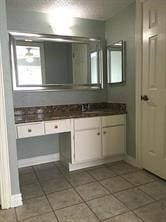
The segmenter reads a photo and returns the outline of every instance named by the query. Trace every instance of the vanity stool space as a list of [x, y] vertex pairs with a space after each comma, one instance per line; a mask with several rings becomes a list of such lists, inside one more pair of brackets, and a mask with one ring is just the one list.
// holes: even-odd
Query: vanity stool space
[[102, 112], [95, 110], [87, 112], [75, 112], [74, 114], [70, 114], [68, 119], [66, 115], [64, 117], [60, 116], [55, 116], [52, 113], [48, 118], [42, 114], [43, 116], [39, 118], [37, 122], [35, 122], [31, 115], [31, 119], [25, 119], [30, 116], [25, 115], [23, 120], [19, 123], [17, 123], [21, 121], [16, 121], [16, 135], [17, 139], [55, 134], [59, 134], [59, 149], [60, 159], [65, 166], [71, 171], [83, 168], [102, 164], [111, 161], [122, 160], [124, 157], [126, 145], [126, 114], [122, 112], [116, 114], [115, 112], [102, 110]]

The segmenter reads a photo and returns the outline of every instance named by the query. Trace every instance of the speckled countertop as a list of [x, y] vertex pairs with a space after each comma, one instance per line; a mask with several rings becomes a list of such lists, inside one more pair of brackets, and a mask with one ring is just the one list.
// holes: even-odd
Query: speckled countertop
[[117, 103], [91, 103], [87, 104], [81, 104], [63, 105], [51, 106], [31, 107], [27, 107], [15, 108], [15, 122], [16, 124], [23, 123], [27, 123], [43, 121], [48, 121], [61, 119], [78, 118], [92, 117], [99, 116], [117, 115], [126, 113], [126, 106], [125, 104]]

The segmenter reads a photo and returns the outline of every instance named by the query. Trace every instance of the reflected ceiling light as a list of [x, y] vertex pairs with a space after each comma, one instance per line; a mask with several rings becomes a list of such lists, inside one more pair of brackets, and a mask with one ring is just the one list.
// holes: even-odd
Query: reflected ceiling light
[[95, 38], [91, 38], [88, 40], [92, 41], [96, 41], [96, 39]]
[[71, 29], [74, 24], [73, 11], [68, 9], [62, 8], [57, 8], [55, 9], [50, 11], [49, 14], [49, 22], [53, 30], [56, 34], [66, 34], [64, 35], [72, 34], [72, 29]]
[[30, 39], [25, 39], [26, 42], [32, 42], [32, 40]]

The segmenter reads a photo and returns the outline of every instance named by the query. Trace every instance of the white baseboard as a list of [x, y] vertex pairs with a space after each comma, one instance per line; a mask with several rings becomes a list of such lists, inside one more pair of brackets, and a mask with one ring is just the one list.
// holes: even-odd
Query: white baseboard
[[139, 168], [142, 168], [140, 164], [138, 163], [136, 159], [126, 154], [124, 159], [125, 163], [126, 161], [127, 163]]
[[22, 199], [22, 195], [20, 192], [19, 194], [13, 195], [11, 197], [11, 208], [18, 207], [18, 206], [22, 206], [23, 204]]
[[71, 171], [72, 171], [81, 169], [91, 167], [100, 165], [104, 164], [118, 161], [123, 160], [124, 160], [124, 156], [123, 154], [121, 155], [114, 156], [106, 159], [93, 160], [91, 161], [76, 163], [72, 163], [74, 164], [69, 163], [68, 167], [70, 172]]
[[31, 166], [40, 164], [47, 163], [55, 161], [59, 161], [60, 157], [59, 158], [59, 153], [55, 153], [57, 154], [52, 154], [41, 156], [39, 156], [31, 158], [18, 160], [18, 166], [19, 168]]

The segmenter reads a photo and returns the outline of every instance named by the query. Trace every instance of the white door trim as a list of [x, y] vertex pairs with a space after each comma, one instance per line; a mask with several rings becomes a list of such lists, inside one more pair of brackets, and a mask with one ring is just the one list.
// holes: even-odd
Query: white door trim
[[5, 38], [4, 34], [4, 30], [7, 34], [6, 19], [6, 15], [5, 11], [6, 9], [4, 0], [3, 1], [1, 0], [0, 3], [0, 22], [1, 20], [0, 29], [0, 102], [1, 100], [0, 109], [0, 176], [1, 174], [0, 181], [0, 193], [1, 205], [2, 209], [6, 209], [11, 207], [11, 183], [10, 176], [9, 157], [8, 140], [8, 136], [6, 118], [6, 108], [4, 80], [5, 72], [3, 65], [4, 60], [2, 52], [3, 40]]
[[136, 98], [135, 96], [136, 102], [136, 159], [139, 165], [142, 166], [142, 138], [141, 134], [142, 122], [142, 104], [141, 100], [142, 84], [142, 36], [143, 12], [143, 4], [144, 0], [138, 0], [140, 1], [136, 1], [136, 26], [135, 33], [136, 51], [136, 94]]
[[8, 142], [7, 133], [6, 114], [5, 100], [4, 89], [4, 84], [3, 75], [5, 75], [3, 71], [2, 62], [1, 43], [0, 41], [0, 99], [1, 103], [0, 108], [0, 176], [1, 174], [0, 183], [0, 190], [1, 202], [1, 206], [3, 209], [11, 207], [11, 182], [10, 177], [9, 158]]

